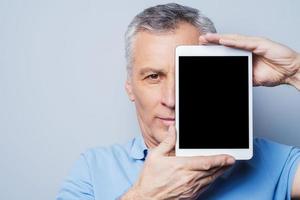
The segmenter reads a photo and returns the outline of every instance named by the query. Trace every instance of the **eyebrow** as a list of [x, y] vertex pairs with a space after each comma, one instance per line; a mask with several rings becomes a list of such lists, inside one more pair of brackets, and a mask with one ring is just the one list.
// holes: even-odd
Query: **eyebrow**
[[149, 67], [144, 67], [146, 68], [142, 68], [139, 72], [139, 75], [144, 75], [148, 72], [154, 72], [160, 74], [166, 74], [166, 71], [162, 69], [157, 69]]

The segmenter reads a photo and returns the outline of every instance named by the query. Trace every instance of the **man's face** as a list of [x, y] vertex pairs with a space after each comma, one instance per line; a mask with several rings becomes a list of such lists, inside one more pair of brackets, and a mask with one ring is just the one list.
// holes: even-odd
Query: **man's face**
[[133, 55], [132, 76], [126, 82], [126, 90], [131, 100], [135, 102], [138, 120], [146, 145], [150, 148], [157, 146], [166, 136], [169, 125], [175, 124], [175, 48], [179, 45], [197, 45], [200, 34], [197, 28], [187, 23], [181, 23], [174, 32], [156, 34], [143, 31], [137, 34], [133, 46]]

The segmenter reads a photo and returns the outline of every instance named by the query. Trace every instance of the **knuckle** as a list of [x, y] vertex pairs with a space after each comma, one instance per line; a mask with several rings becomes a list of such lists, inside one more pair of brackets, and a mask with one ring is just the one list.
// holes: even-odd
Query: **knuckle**
[[174, 165], [173, 165], [175, 169], [181, 171], [186, 169], [186, 164], [182, 162], [178, 162]]
[[211, 163], [207, 162], [204, 162], [202, 165], [202, 169], [205, 170], [209, 170], [211, 167]]
[[214, 174], [212, 175], [207, 178], [208, 180], [207, 179], [208, 183], [209, 183], [213, 182], [215, 179], [216, 175]]

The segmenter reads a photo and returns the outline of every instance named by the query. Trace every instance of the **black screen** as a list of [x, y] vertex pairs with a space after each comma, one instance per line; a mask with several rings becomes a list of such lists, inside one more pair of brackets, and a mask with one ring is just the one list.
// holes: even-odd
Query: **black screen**
[[248, 56], [179, 56], [179, 144], [179, 148], [190, 149], [217, 149], [248, 148], [249, 144], [249, 124], [248, 91]]

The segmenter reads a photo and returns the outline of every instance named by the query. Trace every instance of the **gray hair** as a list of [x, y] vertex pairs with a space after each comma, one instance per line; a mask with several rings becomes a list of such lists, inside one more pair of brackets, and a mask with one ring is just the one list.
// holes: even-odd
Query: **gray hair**
[[133, 54], [132, 56], [133, 48], [133, 44], [136, 34], [141, 31], [147, 31], [155, 33], [170, 32], [175, 30], [180, 22], [185, 22], [189, 23], [193, 25], [203, 34], [211, 32], [215, 34], [216, 30], [212, 21], [198, 10], [194, 8], [189, 7], [180, 5], [175, 3], [168, 3], [170, 4], [159, 5], [152, 7], [146, 9], [134, 17], [129, 25], [125, 34], [125, 54], [127, 65], [127, 75], [131, 76], [132, 68]]

